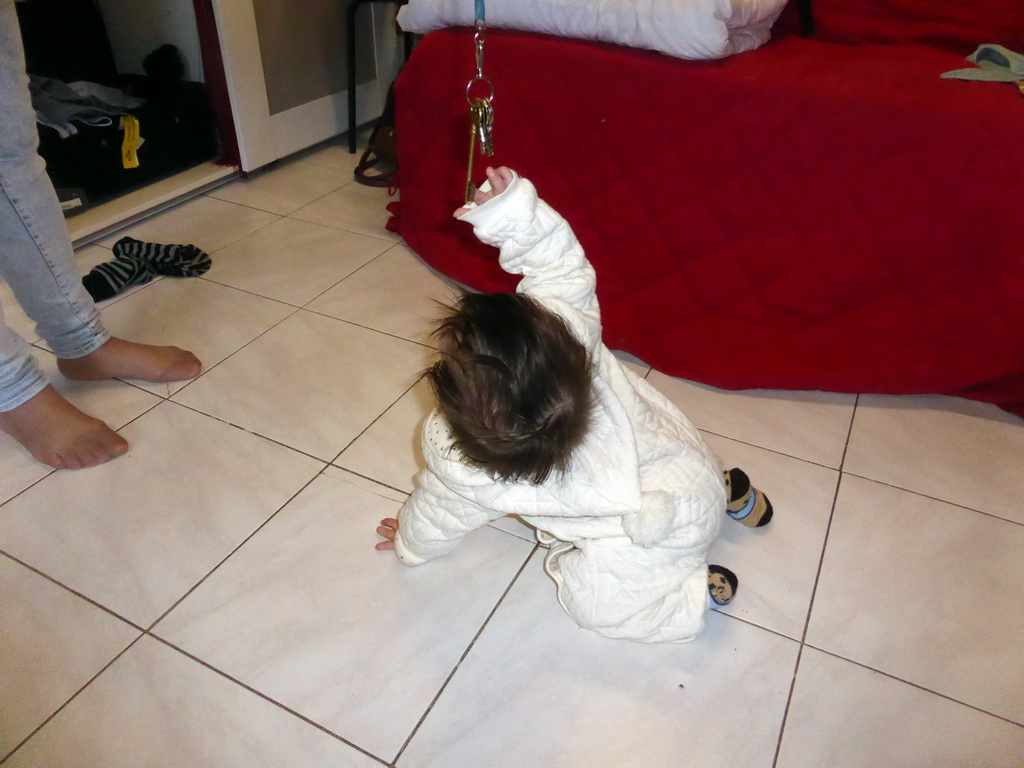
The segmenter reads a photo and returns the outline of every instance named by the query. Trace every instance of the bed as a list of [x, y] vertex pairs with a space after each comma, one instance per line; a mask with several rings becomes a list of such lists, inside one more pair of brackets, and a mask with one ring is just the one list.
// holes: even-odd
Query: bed
[[[787, 8], [766, 39], [752, 49], [698, 61], [617, 44], [514, 29], [487, 29], [485, 68], [495, 85], [493, 164], [509, 165], [534, 181], [542, 195], [569, 220], [597, 270], [606, 341], [668, 374], [727, 389], [757, 388], [892, 393], [946, 393], [988, 401], [1024, 417], [1024, 152], [1024, 100], [1011, 84], [942, 79], [938, 74], [963, 67], [975, 43], [996, 41], [1024, 50], [1024, 5], [1008, 0], [952, 0], [941, 9], [915, 0], [814, 0], [815, 35], [800, 35], [794, 10]], [[465, 85], [474, 72], [473, 30], [443, 25], [421, 38], [395, 85], [401, 202], [393, 203], [391, 226], [426, 263], [477, 291], [511, 290], [515, 282], [498, 268], [495, 254], [450, 217], [463, 192], [469, 139]]]

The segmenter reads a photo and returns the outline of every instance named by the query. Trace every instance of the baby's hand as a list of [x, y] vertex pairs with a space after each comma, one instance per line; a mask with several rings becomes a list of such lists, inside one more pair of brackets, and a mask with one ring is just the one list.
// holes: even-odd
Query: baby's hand
[[395, 549], [394, 539], [398, 531], [398, 520], [394, 518], [384, 518], [376, 530], [385, 540], [377, 543], [375, 549], [381, 551]]
[[[489, 167], [486, 168], [486, 174], [491, 186], [491, 191], [485, 192], [478, 188], [475, 193], [474, 201], [477, 205], [481, 205], [501, 194], [505, 191], [514, 179], [514, 172], [508, 168], [503, 166], [496, 169]], [[458, 217], [464, 214], [470, 209], [464, 206], [456, 210], [452, 215]]]

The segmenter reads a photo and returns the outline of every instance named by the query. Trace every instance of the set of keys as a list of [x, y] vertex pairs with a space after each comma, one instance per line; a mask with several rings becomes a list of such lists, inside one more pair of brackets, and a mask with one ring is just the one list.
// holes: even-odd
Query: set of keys
[[477, 97], [469, 100], [470, 106], [470, 132], [469, 155], [465, 196], [465, 202], [468, 204], [474, 201], [476, 188], [472, 180], [476, 146], [479, 141], [480, 150], [483, 155], [490, 156], [494, 154], [492, 135], [493, 120], [494, 116], [490, 98]]

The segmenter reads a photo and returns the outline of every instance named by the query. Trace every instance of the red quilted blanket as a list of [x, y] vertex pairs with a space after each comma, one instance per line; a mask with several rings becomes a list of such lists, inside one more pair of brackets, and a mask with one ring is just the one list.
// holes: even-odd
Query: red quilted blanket
[[[723, 61], [695, 62], [600, 44], [494, 30], [487, 35], [485, 68], [495, 83], [494, 164], [509, 165], [534, 181], [540, 193], [569, 220], [596, 268], [607, 344], [632, 353], [665, 373], [725, 388], [771, 388], [884, 393], [953, 393], [990, 401], [1024, 416], [1024, 127], [1024, 102], [1010, 85], [938, 79], [941, 72], [968, 66], [959, 53], [914, 45], [844, 45], [790, 37]], [[450, 217], [464, 190], [468, 129], [464, 86], [474, 70], [471, 31], [445, 30], [430, 34], [417, 46], [396, 85], [401, 202], [392, 225], [427, 263], [478, 290], [509, 290], [515, 283], [497, 267], [495, 254]]]

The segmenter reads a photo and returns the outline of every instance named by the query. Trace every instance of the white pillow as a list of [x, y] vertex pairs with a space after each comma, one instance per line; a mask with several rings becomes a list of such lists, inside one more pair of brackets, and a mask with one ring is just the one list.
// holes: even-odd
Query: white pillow
[[[608, 42], [636, 48], [654, 50], [684, 59], [717, 59], [759, 47], [769, 40], [771, 27], [788, 0], [486, 0], [486, 26], [551, 34], [565, 37]], [[474, 0], [411, 0], [399, 10], [398, 19], [404, 31], [422, 33], [449, 26], [474, 26]]]

